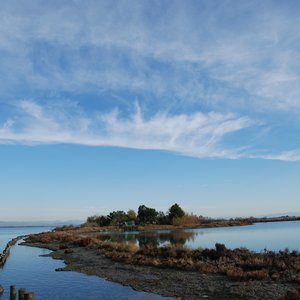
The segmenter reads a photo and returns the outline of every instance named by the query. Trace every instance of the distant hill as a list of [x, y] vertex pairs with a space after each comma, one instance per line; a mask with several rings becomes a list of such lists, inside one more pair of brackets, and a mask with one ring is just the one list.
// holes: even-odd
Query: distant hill
[[78, 220], [71, 220], [67, 221], [0, 221], [0, 227], [16, 227], [35, 226], [52, 226], [54, 227], [68, 225], [72, 225], [76, 226], [81, 224], [85, 222], [84, 221]]

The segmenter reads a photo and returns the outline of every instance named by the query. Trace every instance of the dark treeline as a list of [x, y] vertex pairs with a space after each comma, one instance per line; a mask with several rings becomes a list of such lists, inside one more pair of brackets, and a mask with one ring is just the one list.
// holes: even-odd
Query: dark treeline
[[253, 217], [243, 218], [232, 218], [228, 219], [220, 218], [212, 218], [200, 216], [191, 213], [187, 213], [176, 203], [170, 207], [166, 213], [158, 211], [154, 208], [151, 208], [144, 205], [139, 205], [137, 212], [135, 210], [131, 209], [126, 212], [121, 210], [111, 212], [107, 215], [96, 215], [88, 217], [85, 225], [108, 226], [131, 226], [140, 225], [140, 226], [152, 224], [161, 225], [192, 226], [199, 227], [209, 227], [230, 226], [247, 225], [259, 222], [293, 221], [300, 220], [300, 217], [294, 216], [267, 217], [257, 218]]
[[191, 214], [186, 214], [182, 208], [176, 203], [170, 207], [166, 214], [162, 211], [158, 211], [154, 208], [151, 208], [144, 205], [140, 205], [136, 213], [132, 208], [126, 212], [120, 210], [111, 212], [107, 215], [97, 215], [91, 216], [87, 218], [87, 224], [96, 224], [99, 226], [109, 226], [132, 225], [159, 224], [160, 225], [170, 225], [175, 223], [182, 219], [187, 218], [194, 218], [196, 219], [201, 218]]

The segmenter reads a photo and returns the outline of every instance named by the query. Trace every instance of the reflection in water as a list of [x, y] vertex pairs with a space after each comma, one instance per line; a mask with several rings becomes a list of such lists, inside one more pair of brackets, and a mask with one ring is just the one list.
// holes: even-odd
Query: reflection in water
[[168, 244], [180, 244], [192, 249], [201, 248], [214, 248], [216, 243], [221, 243], [232, 249], [240, 247], [245, 247], [251, 250], [260, 252], [265, 249], [277, 251], [287, 248], [300, 251], [300, 240], [294, 237], [300, 236], [300, 221], [290, 221], [289, 222], [257, 223], [253, 225], [246, 226], [211, 228], [204, 228], [168, 231], [165, 230], [148, 232], [117, 232], [103, 233], [99, 235], [99, 239], [119, 242], [130, 241], [140, 246], [149, 243], [158, 246], [162, 246]]
[[180, 230], [174, 231], [160, 231], [138, 232], [118, 232], [102, 233], [96, 237], [103, 241], [122, 242], [133, 242], [137, 244], [141, 247], [143, 245], [147, 244], [151, 244], [155, 246], [160, 246], [168, 244], [175, 244], [186, 245], [187, 242], [193, 242], [196, 236], [202, 233], [198, 232], [186, 231]]

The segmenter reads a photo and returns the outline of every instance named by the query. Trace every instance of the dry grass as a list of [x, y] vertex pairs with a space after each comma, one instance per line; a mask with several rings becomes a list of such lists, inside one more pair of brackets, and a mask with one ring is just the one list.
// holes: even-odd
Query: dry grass
[[197, 270], [203, 272], [224, 274], [233, 280], [243, 281], [256, 280], [291, 281], [300, 283], [300, 253], [278, 252], [255, 253], [245, 249], [238, 249], [232, 250], [228, 249], [223, 245], [217, 244], [215, 249], [192, 250], [181, 246], [172, 245], [163, 247], [157, 247], [153, 245], [146, 245], [128, 255], [128, 252], [122, 251], [120, 246], [114, 245], [114, 252], [110, 248], [108, 252], [99, 245], [99, 253], [114, 260], [134, 264], [150, 265], [155, 266], [176, 268], [188, 270]]
[[49, 244], [58, 243], [60, 246], [64, 248], [69, 247], [66, 245], [70, 245], [82, 247], [93, 247], [97, 246], [101, 243], [98, 239], [86, 236], [79, 235], [74, 231], [57, 231], [53, 232], [49, 232], [31, 235], [26, 239], [26, 242], [31, 243], [36, 243]]
[[269, 279], [269, 274], [267, 270], [246, 271], [240, 268], [233, 268], [226, 271], [226, 274], [230, 279], [238, 281], [260, 280], [264, 280]]
[[193, 214], [185, 214], [183, 217], [179, 218], [174, 218], [172, 223], [174, 224], [172, 225], [178, 226], [195, 225], [200, 225], [201, 223], [201, 219], [197, 216]]

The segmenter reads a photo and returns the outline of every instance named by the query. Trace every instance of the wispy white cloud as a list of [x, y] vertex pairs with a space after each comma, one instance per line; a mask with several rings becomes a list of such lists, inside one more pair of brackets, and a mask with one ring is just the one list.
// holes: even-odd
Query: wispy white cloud
[[33, 2], [25, 4], [11, 1], [3, 5], [0, 14], [0, 46], [3, 51], [0, 65], [3, 72], [5, 90], [11, 91], [23, 84], [38, 90], [74, 91], [78, 92], [126, 89], [135, 92], [155, 93], [161, 101], [175, 99], [181, 103], [204, 103], [212, 110], [228, 108], [235, 110], [246, 107], [252, 110], [260, 110], [299, 111], [300, 106], [299, 71], [300, 67], [299, 19], [292, 7], [276, 1], [254, 1], [250, 3], [231, 1], [190, 1], [186, 2], [176, 1], [169, 3], [147, 1], [137, 2], [118, 1], [111, 3], [93, 1], [77, 2], [72, 4], [61, 2], [59, 6], [49, 3]]
[[[108, 146], [128, 148], [168, 151], [184, 155], [202, 158], [228, 158], [232, 159], [245, 158], [256, 158], [272, 160], [295, 161], [300, 161], [300, 151], [296, 149], [278, 152], [274, 154], [274, 149], [264, 149], [263, 154], [248, 140], [238, 146], [226, 142], [228, 136], [237, 136], [237, 141], [244, 130], [253, 129], [254, 133], [251, 139], [259, 138], [265, 128], [269, 134], [270, 128], [259, 121], [245, 116], [238, 116], [232, 113], [223, 114], [214, 112], [196, 112], [188, 114], [170, 114], [165, 111], [160, 111], [150, 116], [146, 117], [139, 104], [135, 103], [131, 114], [125, 116], [117, 108], [107, 113], [96, 111], [87, 114], [80, 106], [73, 103], [68, 104], [50, 103], [43, 105], [31, 100], [23, 100], [15, 103], [13, 113], [0, 126], [0, 144], [21, 144], [30, 145], [67, 143], [91, 146]], [[257, 127], [260, 129], [257, 134]]]
[[238, 149], [227, 149], [219, 144], [227, 134], [234, 133], [254, 125], [254, 121], [246, 117], [239, 117], [232, 114], [222, 114], [211, 112], [205, 114], [200, 112], [189, 114], [170, 115], [165, 112], [160, 112], [146, 119], [137, 103], [134, 112], [128, 118], [121, 117], [117, 109], [109, 113], [96, 113], [88, 117], [83, 115], [78, 107], [79, 112], [75, 115], [65, 114], [53, 107], [43, 107], [32, 101], [24, 100], [17, 105], [19, 112], [19, 119], [9, 119], [0, 128], [0, 142], [31, 144], [47, 143], [70, 143], [94, 146], [113, 146], [140, 149], [148, 149], [170, 151], [177, 153], [198, 157], [220, 157], [235, 158], [240, 155]]
[[274, 154], [260, 155], [254, 156], [254, 158], [258, 158], [272, 160], [290, 161], [291, 162], [300, 161], [300, 150], [292, 150], [290, 151], [285, 151], [281, 153]]

